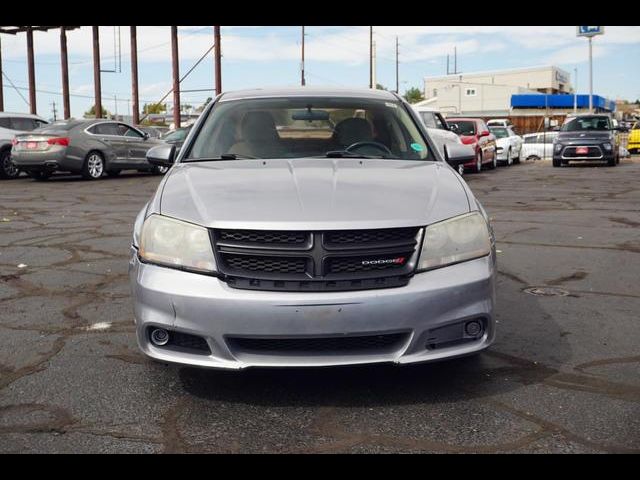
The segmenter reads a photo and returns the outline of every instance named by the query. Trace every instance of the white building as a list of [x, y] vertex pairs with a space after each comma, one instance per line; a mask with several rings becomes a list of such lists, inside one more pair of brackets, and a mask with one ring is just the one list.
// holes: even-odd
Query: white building
[[425, 101], [420, 103], [450, 114], [481, 116], [505, 116], [510, 114], [511, 95], [526, 93], [573, 93], [573, 87], [570, 82], [570, 74], [556, 66], [543, 66], [526, 68], [455, 74], [441, 76], [425, 77], [424, 82]]

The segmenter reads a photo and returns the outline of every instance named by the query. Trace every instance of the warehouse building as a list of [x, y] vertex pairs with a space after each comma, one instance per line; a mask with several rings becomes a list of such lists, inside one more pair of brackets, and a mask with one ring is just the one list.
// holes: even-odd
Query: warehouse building
[[424, 78], [424, 93], [425, 99], [420, 105], [432, 107], [446, 113], [471, 116], [509, 116], [511, 107], [511, 97], [515, 95], [543, 93], [548, 94], [562, 94], [573, 93], [573, 87], [570, 81], [569, 73], [555, 66], [543, 66], [526, 68], [467, 73], [429, 77]]

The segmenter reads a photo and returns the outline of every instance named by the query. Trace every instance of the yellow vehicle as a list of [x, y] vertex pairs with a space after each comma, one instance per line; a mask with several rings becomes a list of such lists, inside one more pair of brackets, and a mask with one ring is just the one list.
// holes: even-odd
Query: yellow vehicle
[[629, 134], [627, 150], [632, 154], [640, 154], [640, 121], [635, 123], [635, 124]]

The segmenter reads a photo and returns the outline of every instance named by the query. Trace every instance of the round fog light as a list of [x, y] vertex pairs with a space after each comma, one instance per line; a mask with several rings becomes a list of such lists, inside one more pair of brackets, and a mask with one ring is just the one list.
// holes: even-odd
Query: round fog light
[[154, 344], [158, 346], [162, 346], [167, 344], [169, 339], [169, 332], [164, 329], [158, 328], [154, 328], [151, 332], [151, 339]]
[[465, 324], [465, 331], [467, 335], [475, 337], [481, 334], [483, 330], [483, 326], [482, 325], [479, 321], [475, 320], [471, 321], [470, 321]]

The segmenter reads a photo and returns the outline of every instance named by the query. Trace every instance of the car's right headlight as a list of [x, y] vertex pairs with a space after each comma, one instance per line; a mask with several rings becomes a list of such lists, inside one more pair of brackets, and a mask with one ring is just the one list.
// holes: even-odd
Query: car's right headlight
[[424, 239], [417, 270], [422, 271], [444, 266], [486, 256], [491, 252], [491, 238], [487, 222], [480, 212], [476, 211], [433, 224], [426, 228]]
[[215, 272], [215, 261], [208, 230], [203, 227], [164, 216], [155, 214], [148, 217], [143, 224], [140, 236], [139, 256], [143, 261], [164, 266], [203, 273], [210, 273]]
[[555, 143], [554, 145], [554, 149], [555, 153], [559, 153], [562, 150], [563, 146], [563, 145], [559, 143]]

